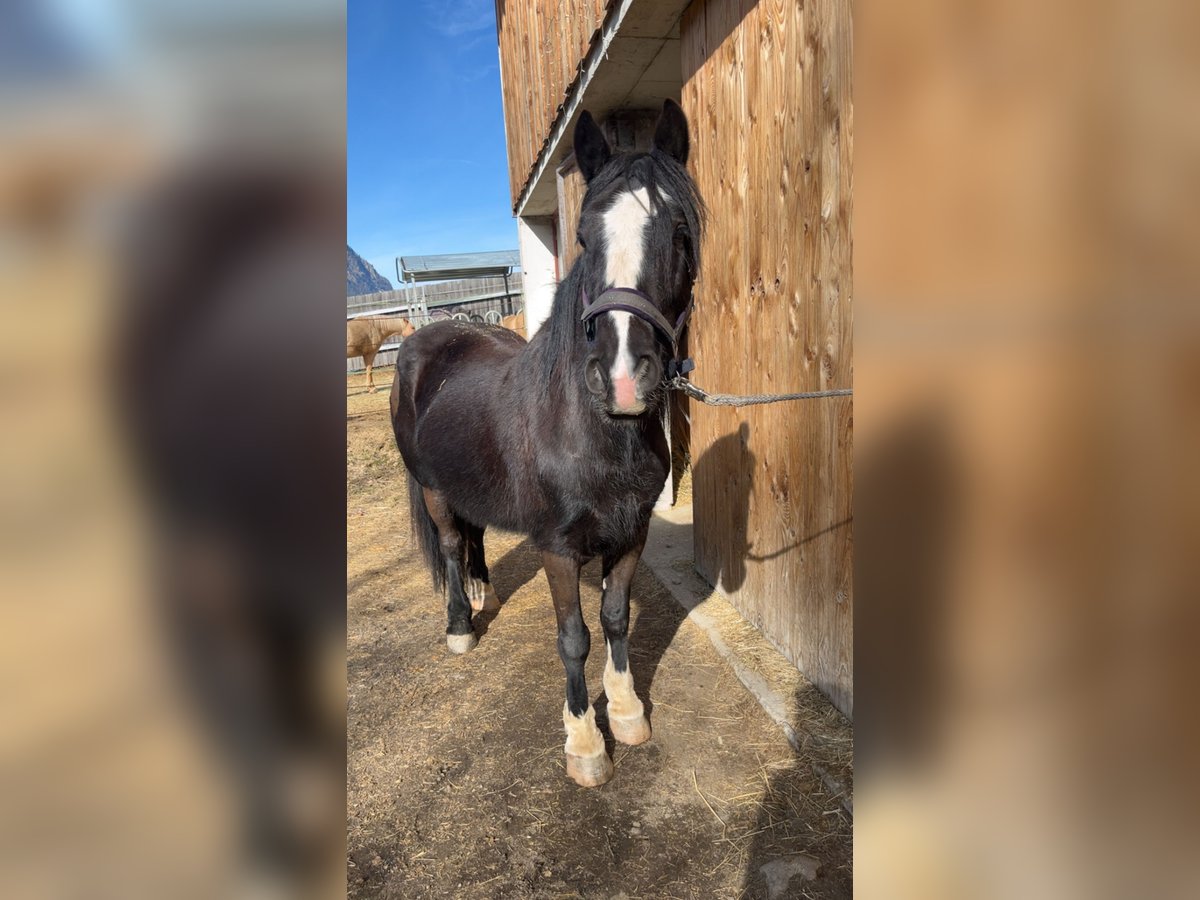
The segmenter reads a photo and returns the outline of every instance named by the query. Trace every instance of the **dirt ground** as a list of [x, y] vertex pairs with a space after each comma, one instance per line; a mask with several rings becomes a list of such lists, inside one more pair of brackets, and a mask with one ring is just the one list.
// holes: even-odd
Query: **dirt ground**
[[[564, 674], [556, 650], [555, 617], [538, 555], [521, 536], [489, 530], [485, 540], [493, 584], [503, 605], [489, 620], [477, 621], [480, 645], [466, 656], [454, 657], [446, 649], [444, 600], [434, 594], [409, 537], [404, 468], [391, 436], [386, 407], [391, 369], [376, 370], [379, 394], [365, 394], [362, 375], [348, 377], [348, 884], [350, 897], [625, 898], [847, 897], [851, 895], [851, 817], [811, 761], [798, 754], [679, 605], [643, 565], [634, 581], [630, 652], [636, 687], [652, 722], [653, 738], [638, 748], [609, 743], [616, 776], [601, 788], [582, 790], [566, 777], [562, 763]], [[599, 569], [596, 561], [586, 568], [581, 593], [594, 647], [586, 669], [602, 732], [608, 733], [600, 680], [605, 658], [599, 622]]]

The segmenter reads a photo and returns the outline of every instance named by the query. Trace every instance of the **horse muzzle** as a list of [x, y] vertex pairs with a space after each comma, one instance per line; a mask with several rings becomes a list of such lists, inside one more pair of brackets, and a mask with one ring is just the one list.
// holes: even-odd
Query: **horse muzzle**
[[645, 412], [648, 408], [647, 399], [663, 379], [663, 366], [656, 356], [645, 354], [635, 360], [632, 373], [620, 364], [608, 368], [599, 354], [590, 356], [585, 365], [585, 385], [592, 395], [603, 401], [606, 411], [613, 416], [635, 416]]

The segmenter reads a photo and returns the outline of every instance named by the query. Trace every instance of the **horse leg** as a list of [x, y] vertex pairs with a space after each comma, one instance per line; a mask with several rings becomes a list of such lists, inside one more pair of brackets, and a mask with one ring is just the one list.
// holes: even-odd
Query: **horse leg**
[[605, 747], [604, 740], [595, 722], [595, 711], [588, 701], [584, 670], [590, 644], [590, 636], [581, 614], [579, 595], [579, 579], [580, 565], [579, 561], [547, 552], [543, 559], [558, 622], [558, 649], [566, 671], [566, 700], [562, 714], [567, 737], [565, 747], [567, 773], [579, 786], [590, 787], [605, 783], [612, 777], [613, 769]]
[[376, 355], [375, 352], [363, 353], [364, 362], [366, 366], [366, 380], [368, 393], [374, 393], [376, 389], [373, 379], [373, 371], [372, 373], [373, 362]]
[[474, 611], [494, 611], [499, 609], [499, 601], [491, 584], [485, 558], [483, 538], [485, 528], [465, 523], [463, 529], [466, 540], [466, 564], [467, 568], [466, 591], [471, 606]]
[[608, 702], [607, 713], [614, 739], [630, 745], [637, 745], [649, 739], [651, 731], [642, 703], [636, 695], [628, 662], [628, 634], [630, 587], [644, 544], [645, 536], [644, 532], [637, 546], [620, 557], [604, 558], [604, 576], [601, 609], [601, 619], [605, 634], [607, 650], [607, 659], [603, 677], [603, 683]]
[[439, 545], [445, 565], [446, 576], [448, 624], [447, 629], [447, 645], [452, 652], [463, 654], [474, 648], [478, 642], [471, 625], [471, 610], [464, 591], [464, 560], [465, 542], [458, 523], [446, 500], [445, 494], [424, 487], [423, 492], [426, 506], [437, 529]]

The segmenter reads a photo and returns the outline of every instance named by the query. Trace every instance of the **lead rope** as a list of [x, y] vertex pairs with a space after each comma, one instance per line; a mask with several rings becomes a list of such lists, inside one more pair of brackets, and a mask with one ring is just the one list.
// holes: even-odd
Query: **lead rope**
[[[595, 319], [602, 312], [618, 309], [637, 316], [668, 338], [675, 358], [668, 361], [667, 374], [669, 389], [680, 391], [697, 400], [713, 406], [742, 406], [764, 404], [784, 401], [845, 396], [852, 396], [852, 389], [841, 389], [783, 394], [731, 395], [727, 394], [711, 394], [687, 380], [686, 375], [696, 367], [693, 359], [678, 359], [678, 340], [693, 309], [693, 299], [689, 297], [689, 302], [673, 328], [657, 308], [649, 296], [633, 288], [607, 288], [592, 302], [584, 285], [581, 289], [584, 310], [582, 318], [588, 342], [594, 340]], [[613, 295], [623, 296], [613, 300]]]
[[734, 395], [709, 393], [689, 381], [681, 375], [676, 375], [667, 383], [670, 389], [680, 391], [697, 400], [713, 406], [744, 406], [794, 400], [818, 399], [843, 396], [852, 396], [852, 389], [835, 389], [819, 391], [781, 394]]

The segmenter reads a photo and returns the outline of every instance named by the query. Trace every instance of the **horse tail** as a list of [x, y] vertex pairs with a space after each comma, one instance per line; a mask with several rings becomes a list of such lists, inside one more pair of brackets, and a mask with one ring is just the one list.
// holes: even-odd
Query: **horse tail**
[[408, 476], [408, 490], [410, 509], [411, 531], [419, 546], [432, 577], [434, 591], [444, 592], [447, 573], [445, 560], [441, 552], [437, 528], [425, 504], [422, 484], [409, 471]]

